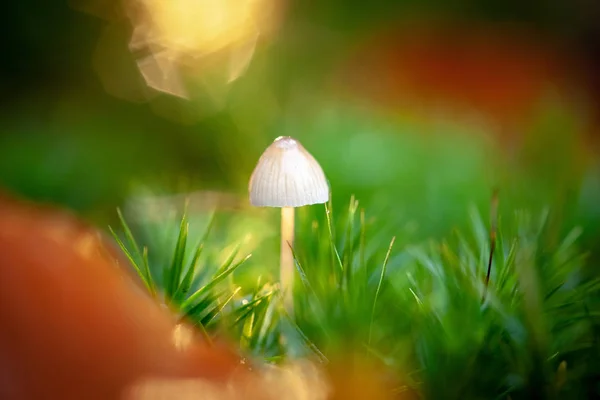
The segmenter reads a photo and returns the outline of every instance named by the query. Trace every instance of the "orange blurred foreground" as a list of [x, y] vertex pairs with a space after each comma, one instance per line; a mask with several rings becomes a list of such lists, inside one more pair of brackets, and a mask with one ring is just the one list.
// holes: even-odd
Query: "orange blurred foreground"
[[178, 349], [172, 339], [175, 321], [166, 311], [161, 309], [113, 263], [97, 232], [84, 226], [70, 216], [58, 211], [21, 204], [6, 197], [0, 197], [0, 399], [107, 399], [118, 398], [126, 387], [139, 379], [148, 377], [199, 376], [217, 380], [229, 378], [239, 364], [233, 353], [197, 342], [182, 350]]
[[[182, 331], [169, 311], [160, 307], [113, 261], [119, 258], [103, 241], [99, 233], [59, 210], [23, 203], [0, 194], [0, 398], [7, 400], [42, 399], [112, 399], [135, 400], [166, 399], [271, 399], [310, 400], [367, 398], [383, 400], [387, 396], [372, 369], [366, 375], [354, 368], [350, 371], [340, 363], [332, 366], [327, 382], [322, 371], [307, 363], [297, 362], [281, 367], [266, 367], [249, 371], [230, 348], [203, 343], [188, 329]], [[177, 331], [181, 340], [177, 344], [173, 337]]]

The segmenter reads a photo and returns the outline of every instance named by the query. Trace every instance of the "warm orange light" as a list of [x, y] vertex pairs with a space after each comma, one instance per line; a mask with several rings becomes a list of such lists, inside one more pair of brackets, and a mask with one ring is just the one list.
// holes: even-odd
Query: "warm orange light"
[[138, 65], [148, 85], [156, 90], [180, 97], [187, 97], [187, 92], [181, 85], [181, 76], [182, 68], [189, 70], [203, 70], [215, 60], [223, 61], [222, 69], [228, 70], [224, 77], [226, 84], [241, 76], [252, 59], [258, 38], [273, 26], [275, 0], [133, 0], [129, 7], [129, 13], [134, 29], [130, 44], [131, 50], [142, 50], [149, 55]]
[[137, 26], [144, 30], [143, 35], [148, 44], [158, 46], [178, 53], [195, 56], [209, 54], [223, 49], [231, 45], [254, 39], [258, 32], [254, 16], [258, 14], [266, 0], [140, 0], [145, 12], [142, 24]]

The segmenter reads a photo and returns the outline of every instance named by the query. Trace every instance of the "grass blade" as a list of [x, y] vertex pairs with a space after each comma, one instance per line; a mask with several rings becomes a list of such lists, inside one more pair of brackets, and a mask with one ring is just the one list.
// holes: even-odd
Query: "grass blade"
[[346, 287], [349, 288], [351, 279], [352, 271], [352, 264], [354, 252], [354, 222], [356, 213], [358, 206], [358, 202], [352, 195], [350, 201], [348, 211], [348, 215], [346, 225], [346, 230], [345, 234], [343, 258], [344, 272], [345, 272], [344, 277]]
[[289, 246], [292, 253], [295, 265], [298, 272], [300, 276], [301, 281], [306, 288], [309, 289], [314, 292], [311, 286], [308, 278], [299, 260], [296, 252], [293, 247], [288, 243]]
[[124, 232], [126, 238], [129, 243], [133, 248], [135, 252], [135, 255], [141, 260], [142, 258], [142, 254], [129, 226], [126, 222], [122, 213], [120, 209], [118, 207], [117, 209], [117, 213]]
[[165, 271], [166, 283], [166, 293], [167, 299], [172, 300], [174, 299], [174, 295], [180, 285], [186, 246], [189, 229], [189, 225], [186, 221], [185, 214], [181, 220], [179, 233], [172, 261], [169, 269]]
[[302, 340], [308, 348], [316, 354], [322, 363], [328, 363], [329, 361], [327, 358], [319, 349], [308, 337], [302, 330], [295, 322], [285, 310], [282, 310], [283, 315], [285, 316], [286, 320], [294, 329], [300, 336]]
[[196, 269], [197, 262], [203, 250], [204, 247], [201, 243], [197, 248], [184, 276], [173, 297], [174, 301], [180, 301], [188, 292], [192, 284]]
[[332, 224], [331, 209], [331, 198], [330, 203], [325, 205], [326, 214], [328, 230], [329, 238], [331, 249], [332, 264], [335, 274], [335, 268], [334, 264], [337, 263], [339, 269], [343, 274], [344, 268], [342, 261], [336, 248], [334, 232]]
[[262, 296], [258, 297], [247, 303], [239, 307], [235, 312], [238, 316], [231, 325], [232, 328], [242, 321], [249, 315], [255, 311], [254, 308], [274, 294], [275, 292], [272, 291]]
[[141, 279], [148, 290], [151, 291], [150, 286], [148, 281], [145, 275], [139, 267], [125, 245], [118, 236], [112, 228], [113, 227], [108, 227], [115, 240], [127, 258], [130, 262], [132, 266], [136, 271], [136, 272]]
[[216, 273], [220, 273], [230, 267], [238, 253], [241, 245], [237, 245], [231, 253], [218, 269]]
[[275, 314], [277, 303], [269, 299], [269, 303], [266, 310], [257, 338], [256, 342], [257, 346], [263, 346], [266, 341], [269, 330], [275, 325], [273, 322]]
[[371, 346], [372, 332], [373, 324], [377, 301], [382, 286], [387, 266], [396, 237], [394, 236], [391, 241], [389, 246], [383, 263], [380, 277], [377, 288], [375, 294], [371, 315], [370, 326], [369, 324], [368, 346]]
[[206, 285], [199, 289], [186, 300], [182, 303], [181, 307], [184, 312], [198, 299], [205, 293], [206, 293], [231, 274], [251, 257], [251, 253], [244, 258], [226, 270], [222, 272], [216, 276]]
[[241, 289], [241, 287], [237, 287], [223, 302], [219, 307], [215, 314], [208, 320], [206, 324], [207, 326], [213, 322], [222, 312], [225, 308], [237, 294]]
[[198, 260], [204, 249], [204, 245], [209, 235], [214, 223], [216, 213], [214, 209], [210, 214], [206, 228], [202, 236], [195, 247], [196, 250], [181, 282], [178, 286], [177, 290], [173, 296], [176, 301], [181, 301], [189, 291], [192, 286], [196, 272], [196, 268]]
[[[226, 293], [225, 291], [221, 291], [217, 293], [208, 293], [204, 296], [191, 307], [189, 309], [185, 310], [184, 315], [189, 318], [198, 321], [202, 321], [211, 311], [211, 305], [216, 302], [218, 298], [222, 297]], [[217, 308], [214, 305], [213, 308]]]
[[359, 260], [360, 265], [359, 266], [364, 272], [362, 279], [365, 285], [367, 284], [368, 280], [368, 273], [366, 265], [366, 231], [365, 212], [364, 208], [361, 208], [360, 213], [360, 228], [359, 251]]
[[148, 257], [148, 247], [144, 246], [142, 255], [143, 263], [144, 270], [147, 278], [148, 286], [149, 291], [153, 298], [157, 297], [156, 296], [157, 291], [156, 290], [156, 286], [151, 274]]

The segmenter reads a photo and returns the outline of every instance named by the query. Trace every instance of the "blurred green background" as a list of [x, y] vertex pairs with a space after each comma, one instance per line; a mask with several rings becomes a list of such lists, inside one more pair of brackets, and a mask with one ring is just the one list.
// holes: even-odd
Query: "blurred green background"
[[[52, 202], [73, 209], [102, 228], [115, 221], [115, 210], [142, 187], [163, 194], [197, 191], [226, 192], [239, 207], [246, 208], [247, 181], [260, 154], [277, 135], [297, 137], [321, 163], [331, 183], [334, 207], [346, 207], [352, 193], [390, 233], [408, 228], [415, 240], [442, 235], [466, 223], [468, 206], [474, 203], [485, 215], [493, 188], [500, 189], [501, 214], [520, 208], [536, 210], [550, 205], [558, 232], [579, 223], [584, 226], [586, 248], [594, 250], [600, 242], [598, 202], [600, 198], [599, 168], [595, 151], [595, 76], [598, 47], [598, 7], [594, 2], [557, 0], [551, 2], [483, 1], [375, 1], [370, 3], [341, 1], [276, 3], [282, 9], [274, 30], [260, 38], [247, 70], [230, 85], [203, 75], [207, 70], [188, 70], [186, 76], [205, 80], [206, 86], [193, 85], [189, 101], [145, 88], [127, 46], [133, 27], [122, 11], [122, 3], [107, 0], [56, 2], [27, 0], [8, 4], [6, 35], [0, 83], [2, 97], [0, 149], [0, 182], [6, 189], [36, 200]], [[395, 39], [418, 38], [423, 29], [410, 30], [416, 20], [422, 29], [448, 21], [476, 38], [481, 27], [498, 27], [498, 40], [510, 48], [530, 37], [502, 36], [505, 28], [518, 27], [541, 43], [560, 43], [579, 68], [565, 73], [580, 86], [544, 80], [541, 90], [533, 93], [519, 124], [504, 124], [502, 115], [488, 121], [475, 100], [463, 115], [452, 112], [453, 97], [444, 92], [438, 100], [419, 108], [403, 107], [380, 97], [368, 97], [353, 79], [336, 79], [362, 62], [371, 66], [387, 59], [369, 55], [369, 43], [376, 43], [400, 59], [407, 55], [394, 47]], [[402, 92], [390, 75], [361, 71], [362, 80]], [[501, 58], [491, 80], [513, 67], [518, 78], [529, 79], [527, 62], [508, 64]], [[467, 67], [459, 86], [496, 84], [470, 75]], [[419, 71], [399, 70], [397, 79], [414, 80]], [[468, 65], [470, 55], [463, 50], [454, 56]], [[405, 104], [414, 103], [409, 92]]]

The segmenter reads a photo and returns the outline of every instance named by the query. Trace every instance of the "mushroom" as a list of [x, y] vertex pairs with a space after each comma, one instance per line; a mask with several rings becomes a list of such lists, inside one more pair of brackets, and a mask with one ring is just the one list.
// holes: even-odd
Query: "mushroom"
[[293, 313], [293, 303], [292, 290], [294, 275], [294, 260], [291, 248], [294, 238], [294, 208], [309, 205], [325, 203], [329, 200], [329, 186], [322, 169], [319, 164], [313, 157], [296, 139], [281, 136], [277, 138], [265, 151], [260, 158], [250, 179], [249, 186], [250, 203], [254, 206], [261, 207], [276, 207], [281, 208], [281, 238], [280, 273], [281, 287], [284, 294], [284, 305], [288, 312]]

